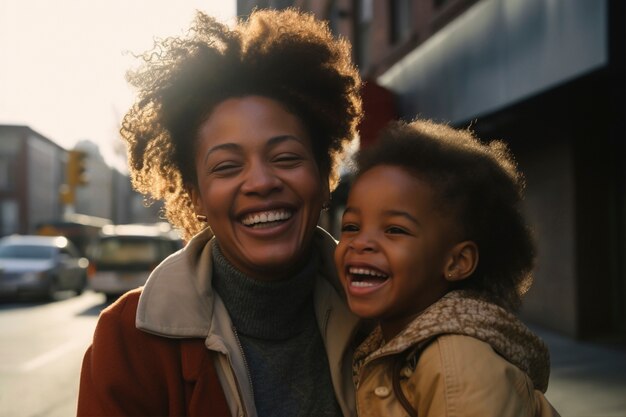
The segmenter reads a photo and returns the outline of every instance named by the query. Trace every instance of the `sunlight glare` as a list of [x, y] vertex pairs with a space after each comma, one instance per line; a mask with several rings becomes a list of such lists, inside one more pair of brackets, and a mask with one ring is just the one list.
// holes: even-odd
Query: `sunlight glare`
[[132, 102], [133, 95], [124, 78], [126, 71], [137, 65], [137, 60], [126, 52], [140, 53], [152, 47], [153, 39], [183, 34], [193, 18], [197, 8], [229, 24], [234, 23], [235, 1], [186, 0], [175, 2], [168, 0], [118, 0], [96, 1], [70, 0], [57, 1], [43, 0], [1, 0], [0, 5], [0, 49], [3, 55], [0, 71], [0, 124], [24, 124], [67, 149], [72, 148], [76, 142], [87, 139], [96, 143], [106, 161], [115, 166], [115, 148], [119, 149], [118, 126], [123, 115]]

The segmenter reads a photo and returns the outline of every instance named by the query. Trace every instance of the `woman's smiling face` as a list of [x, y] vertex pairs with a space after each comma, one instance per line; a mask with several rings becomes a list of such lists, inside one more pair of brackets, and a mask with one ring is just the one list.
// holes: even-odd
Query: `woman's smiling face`
[[247, 96], [226, 100], [218, 105], [198, 130], [196, 159], [197, 186], [190, 192], [197, 213], [205, 215], [225, 257], [239, 270], [255, 279], [266, 280], [277, 280], [288, 276], [303, 265], [308, 258], [310, 246], [323, 202], [329, 195], [327, 179], [321, 174], [312, 149], [311, 139], [301, 120], [286, 110], [278, 101], [258, 96]]

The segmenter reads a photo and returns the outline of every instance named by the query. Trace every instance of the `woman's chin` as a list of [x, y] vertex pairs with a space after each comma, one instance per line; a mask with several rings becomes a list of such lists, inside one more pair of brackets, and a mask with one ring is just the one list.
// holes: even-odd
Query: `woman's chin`
[[270, 245], [266, 244], [258, 248], [260, 250], [248, 250], [246, 255], [248, 264], [250, 269], [249, 274], [254, 278], [264, 280], [278, 280], [290, 276], [305, 264], [308, 259], [308, 255], [302, 249], [300, 244], [282, 244]]

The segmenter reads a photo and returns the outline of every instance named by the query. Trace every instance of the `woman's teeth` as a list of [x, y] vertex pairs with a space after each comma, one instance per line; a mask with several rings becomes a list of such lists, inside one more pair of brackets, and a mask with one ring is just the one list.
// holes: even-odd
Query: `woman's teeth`
[[282, 221], [289, 219], [292, 215], [292, 213], [286, 210], [276, 210], [274, 211], [269, 211], [250, 214], [244, 217], [241, 221], [244, 225], [251, 227], [261, 227], [266, 226], [273, 222]]

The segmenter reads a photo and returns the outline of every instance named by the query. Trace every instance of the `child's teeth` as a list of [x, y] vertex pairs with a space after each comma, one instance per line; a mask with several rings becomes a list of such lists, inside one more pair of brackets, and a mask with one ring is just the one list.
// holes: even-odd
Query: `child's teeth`
[[350, 285], [357, 287], [370, 287], [375, 285], [375, 284], [370, 282], [364, 281], [354, 281], [350, 283], [352, 284]]
[[360, 268], [353, 267], [349, 269], [349, 273], [357, 275], [368, 275], [378, 277], [386, 277], [387, 275], [372, 269]]

